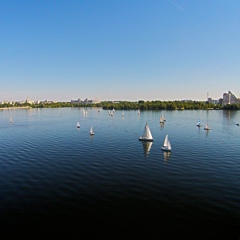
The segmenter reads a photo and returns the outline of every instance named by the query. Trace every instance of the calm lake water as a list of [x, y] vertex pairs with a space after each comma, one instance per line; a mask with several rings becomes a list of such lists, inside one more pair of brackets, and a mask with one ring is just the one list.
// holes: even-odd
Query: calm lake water
[[[71, 235], [96, 234], [110, 236], [114, 239], [140, 235], [150, 238], [191, 237], [195, 239], [205, 237], [224, 236], [230, 239], [239, 239], [240, 233], [240, 128], [235, 124], [240, 122], [240, 111], [205, 110], [191, 111], [141, 111], [140, 115], [135, 111], [124, 111], [124, 118], [121, 111], [115, 111], [111, 117], [106, 110], [75, 108], [60, 108], [58, 109], [30, 109], [0, 110], [0, 231], [18, 232], [31, 235], [29, 231], [34, 230], [34, 238], [46, 236], [50, 232], [56, 234], [56, 239], [63, 234]], [[154, 139], [153, 143], [143, 143], [137, 140], [142, 134], [147, 121]], [[160, 150], [167, 133], [172, 146], [172, 151], [169, 155]], [[159, 120], [163, 113], [166, 123], [160, 126]], [[206, 132], [203, 128], [208, 121], [211, 130]], [[92, 138], [89, 134], [89, 130], [92, 125], [95, 134]], [[196, 127], [197, 120], [201, 120], [203, 127]], [[79, 120], [81, 126], [79, 130], [76, 125]], [[8, 122], [11, 116], [13, 123]]]

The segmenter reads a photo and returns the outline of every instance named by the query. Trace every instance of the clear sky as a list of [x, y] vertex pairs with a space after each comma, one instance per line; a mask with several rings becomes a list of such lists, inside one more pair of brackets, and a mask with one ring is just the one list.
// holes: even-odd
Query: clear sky
[[0, 0], [0, 101], [15, 101], [24, 100], [28, 97], [32, 100], [45, 100], [68, 101], [72, 99], [84, 98], [106, 100], [181, 100], [185, 99], [200, 100], [205, 100], [208, 92], [213, 99], [219, 99], [223, 93], [229, 90], [240, 98], [240, 0], [98, 0]]

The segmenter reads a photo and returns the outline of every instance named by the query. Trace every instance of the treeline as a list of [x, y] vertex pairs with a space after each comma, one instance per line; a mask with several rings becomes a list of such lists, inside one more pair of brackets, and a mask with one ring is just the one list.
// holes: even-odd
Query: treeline
[[223, 106], [219, 104], [215, 104], [207, 102], [194, 101], [190, 102], [172, 101], [145, 101], [141, 100], [137, 102], [123, 101], [117, 102], [105, 101], [100, 103], [94, 104], [79, 104], [68, 102], [45, 103], [43, 102], [39, 104], [33, 104], [25, 103], [21, 104], [17, 103], [13, 104], [4, 104], [0, 105], [1, 108], [16, 107], [22, 107], [41, 108], [52, 108], [73, 107], [93, 107], [102, 108], [106, 110], [113, 110], [111, 109], [120, 110], [138, 110], [136, 109], [145, 110], [200, 110], [215, 109], [236, 110], [240, 110], [240, 104], [231, 104]]
[[[101, 104], [103, 109], [112, 110], [113, 108], [116, 110], [134, 110], [138, 109], [143, 110], [189, 110], [210, 109], [223, 109], [223, 107], [219, 104], [211, 104], [213, 103], [195, 101], [191, 102], [171, 101], [139, 101], [137, 102], [121, 102], [117, 103], [109, 102], [102, 102]], [[240, 110], [240, 105], [239, 108]]]

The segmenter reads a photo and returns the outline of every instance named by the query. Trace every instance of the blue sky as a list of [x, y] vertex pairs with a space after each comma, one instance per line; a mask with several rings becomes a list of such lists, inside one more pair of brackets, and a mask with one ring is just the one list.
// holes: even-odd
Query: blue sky
[[240, 98], [240, 0], [140, 0], [50, 0], [21, 1], [17, 0], [0, 0], [0, 101], [13, 101], [24, 100], [28, 97], [32, 100], [45, 100], [68, 101], [72, 99], [84, 98], [106, 100], [180, 100], [184, 99], [205, 100], [209, 96], [215, 99], [222, 97], [223, 92], [230, 90]]

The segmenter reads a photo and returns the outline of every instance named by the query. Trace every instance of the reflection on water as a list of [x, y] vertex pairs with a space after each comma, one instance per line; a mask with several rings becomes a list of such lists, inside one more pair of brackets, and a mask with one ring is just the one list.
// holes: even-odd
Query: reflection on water
[[162, 131], [164, 128], [164, 123], [160, 123], [160, 127]]
[[209, 131], [210, 130], [205, 130], [206, 134], [205, 132], [206, 136], [207, 137], [208, 137]]
[[166, 152], [164, 151], [163, 154], [164, 160], [167, 164], [168, 159], [169, 160], [171, 152]]
[[144, 154], [145, 157], [147, 157], [149, 153], [152, 146], [153, 142], [142, 142]]
[[223, 117], [228, 119], [229, 120], [233, 118], [237, 113], [237, 111], [223, 110], [222, 113], [223, 113]]

